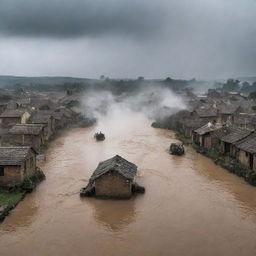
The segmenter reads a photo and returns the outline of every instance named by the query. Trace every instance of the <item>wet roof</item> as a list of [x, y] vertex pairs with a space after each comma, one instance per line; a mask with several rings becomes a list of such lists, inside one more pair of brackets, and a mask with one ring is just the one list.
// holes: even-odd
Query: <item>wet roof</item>
[[223, 141], [229, 143], [235, 143], [245, 138], [251, 134], [253, 132], [246, 130], [239, 129], [233, 128], [230, 131], [230, 133], [220, 139]]
[[31, 148], [32, 147], [0, 147], [0, 165], [4, 166], [9, 165], [21, 165], [29, 152]]
[[236, 144], [237, 148], [238, 148], [249, 153], [253, 153], [252, 154], [256, 153], [256, 133], [254, 133], [252, 134], [243, 140]]
[[17, 124], [10, 129], [8, 133], [11, 134], [16, 134], [39, 135], [42, 131], [43, 129], [43, 125], [37, 124]]
[[203, 135], [209, 132], [212, 132], [217, 130], [221, 128], [221, 126], [216, 124], [216, 125], [209, 123], [195, 130], [196, 133], [200, 135]]
[[26, 112], [22, 110], [5, 110], [0, 116], [0, 117], [4, 118], [3, 117], [5, 118], [12, 117], [20, 117]]
[[118, 155], [116, 155], [116, 156], [105, 161], [99, 163], [98, 167], [96, 169], [93, 173], [90, 179], [91, 181], [95, 180], [101, 176], [112, 170], [115, 171], [116, 171], [121, 175], [130, 180], [133, 180], [137, 172], [137, 166]]

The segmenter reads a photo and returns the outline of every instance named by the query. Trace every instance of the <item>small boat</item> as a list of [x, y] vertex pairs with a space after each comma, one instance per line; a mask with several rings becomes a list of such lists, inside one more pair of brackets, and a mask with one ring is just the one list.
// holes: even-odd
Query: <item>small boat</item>
[[101, 141], [105, 140], [105, 135], [101, 132], [97, 133], [96, 134], [95, 132], [94, 137], [97, 141]]
[[172, 143], [170, 146], [170, 154], [174, 155], [178, 155], [179, 156], [184, 155], [185, 151], [183, 144], [177, 143]]

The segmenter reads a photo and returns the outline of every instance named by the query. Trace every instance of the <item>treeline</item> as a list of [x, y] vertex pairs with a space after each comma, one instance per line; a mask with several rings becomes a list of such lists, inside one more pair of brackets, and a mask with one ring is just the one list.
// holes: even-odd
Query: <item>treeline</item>
[[121, 80], [107, 78], [95, 80], [93, 79], [88, 79], [81, 81], [66, 81], [62, 83], [43, 83], [37, 82], [31, 83], [15, 83], [11, 85], [5, 86], [5, 88], [14, 89], [22, 89], [25, 91], [30, 91], [34, 90], [39, 91], [66, 91], [69, 96], [73, 94], [88, 90], [110, 90], [113, 94], [118, 95], [129, 92], [135, 92], [149, 86], [160, 86], [169, 88], [176, 92], [182, 91], [184, 89], [194, 85], [197, 81], [195, 79], [189, 80], [181, 80], [173, 79], [169, 77], [165, 79], [159, 80], [147, 80], [142, 77], [138, 77], [138, 79], [129, 80], [119, 79]]

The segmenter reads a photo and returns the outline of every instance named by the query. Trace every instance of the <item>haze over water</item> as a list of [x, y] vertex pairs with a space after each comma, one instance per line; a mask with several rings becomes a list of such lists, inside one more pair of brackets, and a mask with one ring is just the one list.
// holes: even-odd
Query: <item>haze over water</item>
[[[75, 129], [66, 132], [59, 138], [52, 143], [47, 153], [47, 161], [41, 166], [47, 177], [32, 194], [29, 194], [0, 226], [0, 240], [1, 256], [23, 255], [38, 256], [68, 256], [72, 255], [81, 256], [101, 255], [110, 256], [147, 255], [151, 256], [160, 255], [233, 255], [245, 256], [256, 255], [256, 190], [237, 177], [217, 166], [210, 160], [188, 148], [185, 157], [177, 157], [168, 154], [167, 150], [170, 143], [175, 141], [173, 132], [150, 128], [150, 122], [141, 115], [133, 113], [118, 121], [114, 117], [102, 118], [98, 127]], [[92, 198], [80, 199], [79, 194], [80, 188], [84, 186], [99, 162], [115, 155], [119, 154], [138, 165], [139, 169], [138, 183], [146, 187], [146, 193], [123, 201], [99, 200]], [[96, 143], [93, 138], [93, 134], [100, 129], [107, 134], [104, 142]]]

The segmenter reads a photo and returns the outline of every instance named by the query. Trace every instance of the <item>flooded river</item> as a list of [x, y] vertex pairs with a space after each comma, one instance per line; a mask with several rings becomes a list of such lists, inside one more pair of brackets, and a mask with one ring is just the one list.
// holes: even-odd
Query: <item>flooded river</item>
[[[102, 120], [98, 127], [75, 129], [66, 132], [52, 143], [46, 155], [46, 162], [41, 166], [47, 177], [37, 188], [33, 193], [29, 194], [0, 226], [0, 256], [7, 256], [117, 256], [131, 256], [145, 255], [149, 256], [172, 255], [187, 256], [230, 255], [245, 256], [256, 255], [256, 188], [246, 184], [243, 180], [229, 173], [216, 165], [210, 160], [188, 148], [185, 157], [177, 157], [168, 154], [167, 149], [171, 142], [175, 141], [174, 134], [170, 131], [151, 128], [149, 121], [139, 114], [135, 114], [131, 117], [115, 121], [108, 119]], [[91, 198], [79, 198], [79, 189], [85, 185], [99, 161], [112, 157], [117, 153], [138, 165], [139, 169], [138, 183], [146, 187], [146, 193], [125, 201], [99, 200]], [[100, 129], [106, 133], [107, 139], [103, 142], [95, 142], [93, 138], [94, 132]]]

